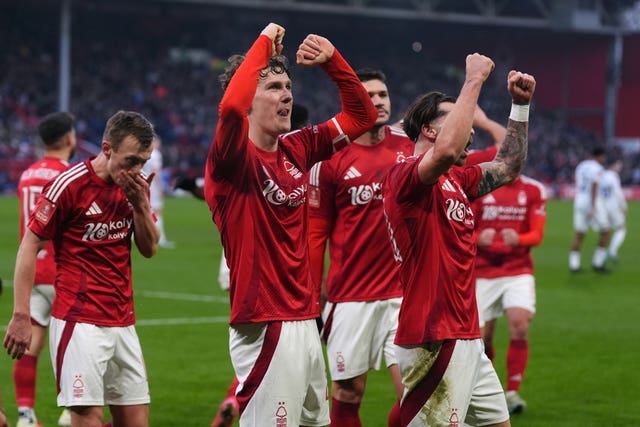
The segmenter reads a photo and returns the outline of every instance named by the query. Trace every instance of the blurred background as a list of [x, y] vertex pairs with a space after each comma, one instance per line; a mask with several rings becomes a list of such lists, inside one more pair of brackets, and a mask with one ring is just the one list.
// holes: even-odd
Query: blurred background
[[[530, 149], [525, 173], [547, 184], [551, 197], [571, 198], [574, 166], [597, 146], [605, 146], [612, 157], [624, 158], [622, 177], [628, 198], [640, 199], [640, 160], [640, 79], [640, 4], [634, 0], [328, 0], [322, 1], [284, 0], [0, 0], [0, 194], [14, 194], [20, 172], [40, 155], [36, 126], [42, 115], [64, 109], [74, 113], [81, 147], [75, 159], [85, 158], [98, 150], [107, 117], [120, 109], [137, 110], [150, 118], [163, 141], [164, 181], [168, 192], [175, 176], [200, 176], [217, 121], [217, 105], [222, 95], [217, 79], [230, 55], [246, 51], [267, 22], [276, 22], [286, 27], [285, 52], [292, 62], [294, 101], [309, 108], [311, 123], [327, 120], [340, 108], [337, 90], [320, 70], [296, 66], [294, 56], [300, 42], [309, 32], [329, 37], [355, 69], [367, 66], [381, 69], [387, 74], [394, 116], [398, 120], [413, 98], [431, 89], [457, 95], [464, 76], [465, 55], [476, 51], [492, 57], [497, 67], [483, 90], [480, 105], [490, 117], [505, 124], [511, 103], [506, 89], [506, 73], [513, 68], [535, 75], [538, 82], [530, 127]], [[477, 148], [487, 144], [486, 136], [479, 134]]]

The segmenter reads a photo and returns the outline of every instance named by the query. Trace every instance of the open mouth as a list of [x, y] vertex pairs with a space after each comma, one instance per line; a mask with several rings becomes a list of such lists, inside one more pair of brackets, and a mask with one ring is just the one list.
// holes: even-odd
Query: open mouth
[[281, 109], [277, 111], [278, 116], [283, 117], [288, 117], [289, 115], [289, 110], [287, 109]]

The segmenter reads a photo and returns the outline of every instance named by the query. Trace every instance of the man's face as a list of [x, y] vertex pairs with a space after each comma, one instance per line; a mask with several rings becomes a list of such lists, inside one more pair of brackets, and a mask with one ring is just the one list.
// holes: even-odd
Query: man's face
[[373, 103], [377, 110], [378, 114], [375, 125], [377, 127], [385, 125], [389, 121], [391, 109], [390, 98], [386, 84], [380, 80], [374, 79], [362, 83], [364, 88], [368, 93]]
[[152, 144], [146, 149], [142, 149], [138, 140], [133, 135], [128, 135], [121, 143], [117, 150], [112, 149], [110, 142], [106, 141], [103, 145], [103, 150], [107, 156], [108, 162], [107, 166], [111, 179], [114, 179], [120, 171], [124, 170], [133, 176], [139, 174], [146, 161], [151, 157]]
[[269, 72], [266, 77], [260, 79], [258, 85], [251, 107], [248, 117], [251, 125], [272, 136], [276, 136], [289, 131], [291, 127], [290, 117], [293, 103], [293, 99], [291, 89], [291, 81], [286, 73], [276, 74]]

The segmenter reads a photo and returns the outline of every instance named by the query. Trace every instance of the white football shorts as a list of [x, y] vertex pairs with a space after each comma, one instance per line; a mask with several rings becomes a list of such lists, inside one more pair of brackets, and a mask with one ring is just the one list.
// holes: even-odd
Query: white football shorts
[[58, 388], [57, 406], [67, 407], [80, 406], [130, 405], [148, 404], [150, 399], [147, 375], [139, 340], [134, 326], [122, 327], [103, 327], [85, 323], [69, 322], [52, 317], [50, 328], [50, 351]]
[[324, 359], [315, 318], [310, 320], [241, 324], [230, 326], [230, 355], [239, 384], [236, 391], [236, 397], [240, 405], [240, 425], [256, 427], [297, 427], [301, 425], [313, 427], [329, 425], [330, 420], [329, 415], [328, 392]]
[[383, 354], [387, 367], [397, 363], [394, 341], [398, 325], [398, 318], [402, 297], [383, 300], [358, 302], [327, 303], [323, 311], [324, 330], [321, 334], [327, 345], [327, 354], [332, 381], [354, 378], [367, 372], [371, 369], [379, 370]]
[[476, 281], [476, 294], [481, 328], [488, 321], [499, 318], [503, 314], [506, 309], [516, 307], [525, 309], [535, 314], [536, 306], [535, 280], [533, 275], [527, 274], [489, 279], [478, 278]]
[[498, 377], [491, 362], [484, 353], [484, 346], [481, 338], [471, 340], [449, 340], [426, 343], [420, 346], [399, 346], [397, 352], [399, 365], [405, 387], [400, 409], [403, 421], [410, 420], [408, 427], [469, 425], [482, 426], [500, 423], [509, 419], [505, 396]]
[[31, 312], [30, 313], [31, 319], [39, 325], [43, 327], [49, 327], [51, 316], [51, 310], [55, 293], [54, 286], [49, 284], [41, 284], [33, 286], [30, 299]]
[[606, 209], [602, 203], [596, 202], [594, 210], [593, 216], [589, 217], [590, 210], [591, 210], [589, 206], [584, 206], [574, 205], [574, 230], [577, 232], [586, 233], [590, 228], [597, 232], [607, 231], [610, 227], [609, 221]]

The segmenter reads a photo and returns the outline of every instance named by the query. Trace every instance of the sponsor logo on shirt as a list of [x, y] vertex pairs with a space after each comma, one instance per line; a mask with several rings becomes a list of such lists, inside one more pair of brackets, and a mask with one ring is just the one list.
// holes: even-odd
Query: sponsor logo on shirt
[[121, 218], [123, 219], [111, 221], [107, 223], [98, 222], [96, 223], [88, 223], [84, 225], [86, 230], [82, 238], [83, 241], [119, 240], [126, 238], [133, 223], [133, 219]]
[[471, 208], [464, 203], [458, 200], [452, 199], [447, 199], [446, 202], [447, 210], [446, 214], [448, 219], [468, 225], [473, 225], [473, 212]]
[[527, 211], [527, 207], [505, 206], [484, 206], [483, 209], [482, 219], [485, 220], [490, 221], [498, 219], [503, 220], [523, 220], [526, 216]]
[[372, 200], [382, 200], [381, 191], [382, 184], [375, 182], [370, 185], [366, 184], [355, 186], [349, 187], [347, 191], [351, 196], [351, 204], [355, 206], [356, 205], [363, 205], [367, 204]]
[[267, 201], [275, 205], [282, 205], [286, 204], [291, 207], [296, 207], [304, 203], [306, 199], [307, 185], [306, 183], [294, 189], [291, 193], [287, 194], [282, 190], [274, 180], [270, 179], [266, 179], [263, 183], [265, 187], [263, 190], [263, 194]]

